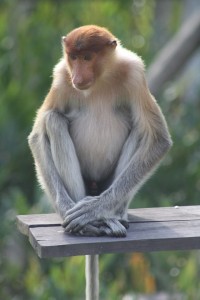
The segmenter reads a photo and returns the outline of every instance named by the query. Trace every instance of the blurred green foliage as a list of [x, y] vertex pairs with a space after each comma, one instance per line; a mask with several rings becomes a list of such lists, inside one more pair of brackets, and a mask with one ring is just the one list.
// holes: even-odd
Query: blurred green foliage
[[[50, 86], [52, 69], [61, 56], [61, 37], [75, 27], [92, 23], [108, 27], [122, 42], [127, 48], [135, 51], [144, 58], [147, 65], [151, 62], [155, 49], [152, 39], [157, 39], [154, 26], [155, 7], [156, 1], [152, 0], [147, 1], [129, 0], [124, 1], [116, 0], [95, 1], [90, 0], [64, 1], [53, 1], [49, 0], [39, 1], [25, 1], [1, 0], [0, 5], [0, 139], [0, 192], [1, 196], [0, 209], [1, 224], [0, 229], [0, 299], [9, 300], [27, 299], [32, 300], [70, 299], [71, 300], [84, 299], [84, 257], [49, 260], [39, 260], [25, 238], [17, 232], [15, 221], [16, 214], [21, 214], [45, 211], [48, 202], [43, 201], [43, 196], [36, 182], [32, 158], [27, 145], [27, 137], [30, 131], [35, 114]], [[168, 83], [160, 95], [159, 102], [166, 116], [174, 142], [174, 147], [152, 179], [141, 190], [132, 204], [133, 207], [187, 205], [198, 204], [198, 197], [200, 189], [200, 141], [199, 137], [200, 127], [199, 117], [200, 103], [195, 98], [190, 101], [184, 101], [185, 83], [176, 80]], [[198, 279], [200, 262], [198, 252], [171, 252], [143, 255], [139, 254], [119, 255], [102, 255], [100, 267], [101, 271], [101, 299], [121, 299], [124, 294], [134, 292], [152, 293], [157, 290], [176, 291], [185, 293], [189, 299], [198, 299], [194, 296], [200, 294]], [[176, 10], [173, 9], [169, 26], [169, 31], [172, 35], [179, 27], [182, 7], [179, 1], [175, 1]], [[197, 99], [200, 94], [200, 89], [196, 91]]]

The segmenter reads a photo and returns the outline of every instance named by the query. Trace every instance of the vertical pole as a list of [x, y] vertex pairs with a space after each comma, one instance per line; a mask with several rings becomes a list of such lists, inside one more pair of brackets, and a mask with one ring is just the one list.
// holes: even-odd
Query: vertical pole
[[97, 255], [86, 255], [85, 258], [85, 267], [86, 285], [86, 300], [99, 300], [99, 256]]

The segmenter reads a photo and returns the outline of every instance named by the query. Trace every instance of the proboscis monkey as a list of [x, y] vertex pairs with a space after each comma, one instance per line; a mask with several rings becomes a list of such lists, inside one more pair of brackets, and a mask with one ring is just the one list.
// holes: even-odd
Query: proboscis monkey
[[126, 235], [127, 224], [127, 209], [130, 201], [144, 182], [148, 179], [172, 144], [164, 117], [158, 105], [148, 89], [145, 79], [143, 62], [136, 54], [124, 48], [113, 34], [104, 28], [93, 25], [89, 25], [75, 29], [62, 39], [63, 47], [63, 57], [54, 68], [52, 85], [50, 90], [37, 114], [34, 126], [29, 138], [29, 143], [34, 158], [39, 181], [47, 194], [53, 201], [57, 210], [63, 219], [63, 226], [67, 232], [74, 234], [99, 236], [104, 235], [121, 237]]

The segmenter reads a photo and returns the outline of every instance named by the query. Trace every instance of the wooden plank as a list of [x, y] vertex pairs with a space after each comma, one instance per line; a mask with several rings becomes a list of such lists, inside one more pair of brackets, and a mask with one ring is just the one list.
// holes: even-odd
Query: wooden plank
[[200, 220], [196, 220], [192, 221], [182, 221], [160, 222], [131, 223], [126, 238], [94, 237], [76, 237], [65, 233], [61, 226], [31, 228], [29, 238], [32, 245], [40, 257], [59, 257], [80, 255], [110, 253], [124, 252], [133, 252], [137, 251], [142, 252], [176, 250], [183, 250], [200, 249]]
[[60, 224], [61, 219], [56, 214], [38, 215], [18, 216], [18, 226], [22, 233], [29, 235], [29, 239], [32, 245], [40, 257], [59, 257], [81, 255], [120, 252], [128, 252], [139, 251], [143, 252], [167, 250], [183, 250], [200, 249], [200, 206], [186, 206], [188, 207], [170, 208], [150, 208], [129, 210], [130, 227], [126, 238], [92, 237], [78, 237], [66, 234]]
[[29, 228], [40, 226], [49, 226], [60, 225], [62, 222], [61, 218], [58, 214], [54, 213], [50, 213], [46, 214], [41, 214], [23, 215], [18, 215], [17, 218], [17, 226], [20, 232], [23, 234], [28, 236], [29, 230]]
[[149, 221], [160, 221], [181, 220], [191, 220], [200, 219], [200, 205], [196, 206], [184, 206], [166, 207], [152, 208], [134, 209], [130, 209], [128, 210], [129, 214], [129, 222], [144, 222], [144, 220]]
[[[200, 219], [200, 206], [177, 206], [175, 207], [169, 207], [149, 208], [129, 209], [128, 211], [129, 223], [136, 222], [160, 221], [181, 220], [191, 220]], [[17, 216], [17, 222], [18, 228], [23, 234], [28, 235], [29, 227], [57, 225], [61, 225], [62, 221], [59, 215], [55, 213], [49, 214], [43, 214], [21, 215]]]

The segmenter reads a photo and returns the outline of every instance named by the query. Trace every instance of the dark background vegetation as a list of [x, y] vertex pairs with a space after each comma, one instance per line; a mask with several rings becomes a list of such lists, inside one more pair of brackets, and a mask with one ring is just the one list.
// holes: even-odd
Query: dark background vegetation
[[[61, 36], [78, 26], [94, 23], [108, 28], [121, 40], [123, 45], [142, 56], [148, 69], [153, 61], [155, 61], [160, 51], [181, 28], [184, 22], [192, 17], [193, 13], [200, 10], [200, 2], [196, 0], [128, 0], [124, 1], [113, 0], [37, 1], [26, 0], [22, 1], [0, 0], [0, 200], [0, 299], [9, 300], [19, 300], [23, 299], [40, 300], [84, 299], [84, 257], [77, 257], [49, 260], [39, 260], [27, 240], [18, 233], [15, 219], [17, 214], [39, 213], [48, 211], [50, 206], [37, 184], [31, 155], [27, 143], [27, 137], [31, 129], [36, 110], [41, 104], [50, 86], [52, 69], [61, 56]], [[133, 207], [148, 207], [198, 204], [200, 187], [200, 98], [200, 51], [197, 46], [196, 49], [178, 71], [160, 87], [156, 97], [166, 117], [174, 143], [173, 149], [169, 153], [156, 173], [137, 195], [131, 205]], [[123, 299], [124, 295], [136, 293], [153, 294], [162, 291], [169, 293], [179, 293], [183, 295], [181, 299], [200, 300], [200, 287], [199, 283], [200, 267], [200, 255], [197, 251], [143, 254], [138, 253], [113, 255], [101, 255], [100, 262], [101, 299]]]

